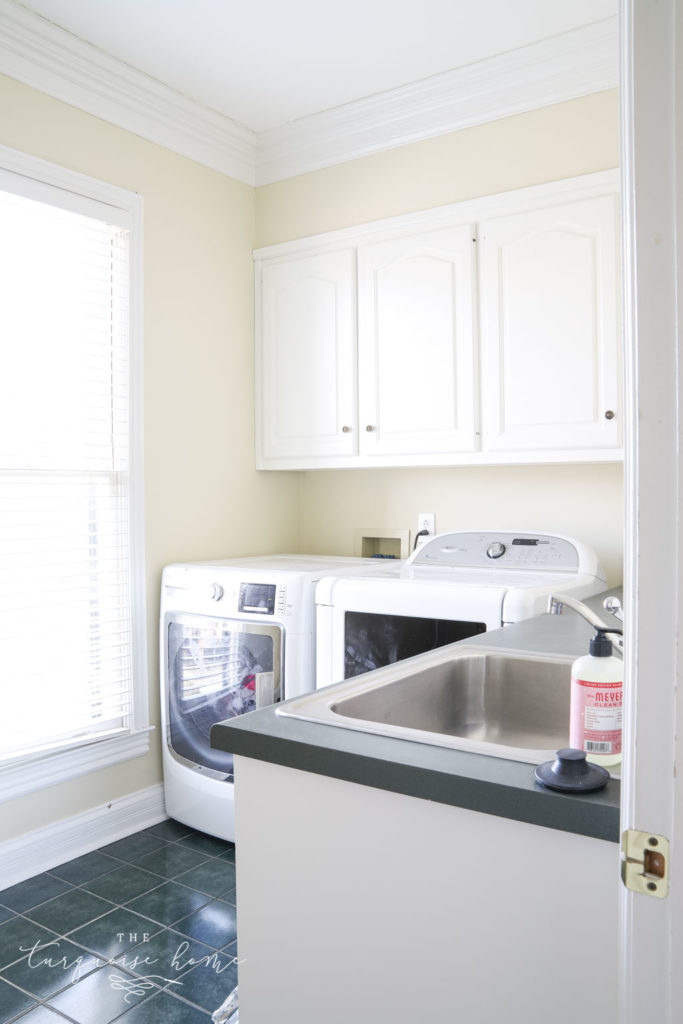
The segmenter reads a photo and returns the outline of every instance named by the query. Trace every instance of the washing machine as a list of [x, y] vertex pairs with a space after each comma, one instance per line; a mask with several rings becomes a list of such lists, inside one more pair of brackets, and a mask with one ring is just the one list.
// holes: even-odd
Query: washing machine
[[188, 564], [167, 565], [162, 574], [160, 628], [161, 710], [165, 799], [168, 816], [199, 830], [227, 840], [234, 840], [233, 756], [210, 748], [209, 732], [213, 724], [315, 688], [315, 586], [320, 579], [353, 573], [371, 576], [385, 565], [374, 559], [288, 555], [270, 555]]

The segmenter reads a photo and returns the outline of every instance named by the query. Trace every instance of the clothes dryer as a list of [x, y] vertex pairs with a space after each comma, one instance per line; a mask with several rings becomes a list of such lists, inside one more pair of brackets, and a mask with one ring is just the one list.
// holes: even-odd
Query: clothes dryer
[[316, 589], [317, 617], [317, 686], [325, 686], [474, 635], [546, 612], [549, 594], [558, 593], [584, 598], [605, 590], [607, 581], [594, 551], [576, 539], [548, 533], [474, 531], [443, 534], [429, 539], [403, 564], [388, 563], [370, 577], [324, 578]]

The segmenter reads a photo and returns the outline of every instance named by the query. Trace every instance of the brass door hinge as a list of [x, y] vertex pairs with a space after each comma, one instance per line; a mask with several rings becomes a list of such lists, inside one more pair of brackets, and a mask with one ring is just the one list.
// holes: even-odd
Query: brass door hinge
[[669, 841], [663, 836], [635, 830], [627, 830], [622, 834], [621, 855], [621, 877], [626, 887], [632, 891], [662, 899], [668, 895], [669, 862]]

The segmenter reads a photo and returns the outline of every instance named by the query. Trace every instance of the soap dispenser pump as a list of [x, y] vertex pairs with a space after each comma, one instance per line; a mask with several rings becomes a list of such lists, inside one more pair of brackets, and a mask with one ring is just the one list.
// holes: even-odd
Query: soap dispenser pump
[[597, 627], [589, 646], [589, 654], [579, 658], [573, 663], [571, 671], [570, 720], [570, 747], [585, 751], [588, 760], [605, 767], [617, 767], [621, 762], [622, 736], [623, 660], [613, 655], [612, 643], [606, 634], [622, 631]]

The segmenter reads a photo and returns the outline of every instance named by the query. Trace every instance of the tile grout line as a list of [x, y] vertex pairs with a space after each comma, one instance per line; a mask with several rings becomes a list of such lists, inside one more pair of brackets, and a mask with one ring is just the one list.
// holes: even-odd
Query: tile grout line
[[[0, 903], [12, 916], [6, 920], [21, 919], [55, 936], [50, 943], [62, 940], [76, 945], [94, 958], [104, 961], [103, 967], [94, 967], [85, 978], [107, 966], [108, 957], [84, 944], [74, 933], [80, 929], [99, 921], [115, 910], [132, 912], [157, 928], [150, 937], [155, 938], [170, 932], [176, 933], [189, 942], [194, 942], [212, 951], [210, 955], [219, 955], [227, 959], [236, 956], [236, 948], [225, 953], [225, 946], [236, 947], [237, 938], [218, 947], [209, 941], [185, 933], [178, 927], [182, 921], [203, 911], [212, 903], [221, 902], [235, 909], [236, 889], [233, 876], [230, 888], [216, 894], [206, 892], [181, 880], [184, 876], [208, 864], [218, 862], [227, 868], [235, 868], [235, 845], [226, 843], [226, 849], [219, 853], [202, 850], [201, 845], [187, 844], [182, 841], [200, 833], [193, 832], [170, 840], [144, 829], [116, 842], [125, 843], [126, 839], [147, 835], [158, 840], [162, 845], [153, 850], [141, 853], [131, 860], [106, 851], [106, 847], [99, 848], [88, 853], [100, 853], [116, 862], [102, 872], [83, 882], [73, 882], [54, 873], [64, 864], [41, 873], [68, 887], [64, 891], [32, 907], [19, 911]], [[67, 896], [75, 890], [87, 893], [110, 904], [110, 908], [90, 920], [81, 923], [64, 933], [58, 933], [53, 929], [29, 917], [28, 913], [62, 896]], [[202, 898], [204, 902], [179, 918], [166, 924], [129, 907], [137, 900], [154, 893], [167, 883], [172, 882]], [[118, 870], [125, 866], [147, 873], [159, 882], [122, 902], [112, 900], [84, 887]], [[163, 875], [140, 866], [139, 862], [152, 854], [172, 847], [193, 853], [201, 857], [200, 861], [174, 876]], [[192, 1008], [203, 1016], [210, 1017], [212, 1012], [172, 989], [170, 985], [160, 986], [152, 981], [156, 990], [136, 1004], [136, 1008], [155, 998], [162, 993]], [[45, 997], [39, 997], [4, 977], [5, 981], [34, 1001], [39, 1006], [46, 1006], [64, 1020], [72, 1020], [68, 1015], [50, 1005], [49, 1001], [79, 982], [72, 982]], [[26, 958], [26, 953], [1, 969], [0, 976]], [[138, 943], [110, 959], [122, 958], [142, 944]], [[12, 1024], [19, 1024], [23, 1017], [34, 1010], [35, 1006], [12, 1019]], [[115, 964], [119, 970], [134, 977], [138, 976], [134, 970]], [[134, 1007], [126, 1007], [110, 1024], [122, 1019]], [[191, 973], [196, 967], [190, 967], [182, 976]]]

